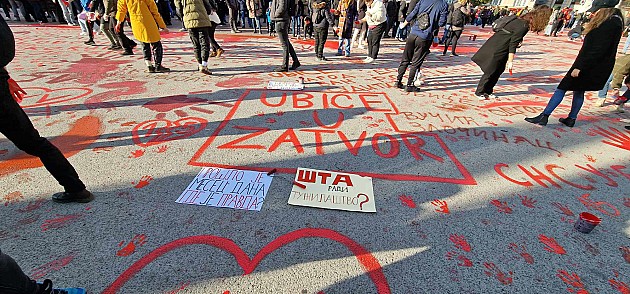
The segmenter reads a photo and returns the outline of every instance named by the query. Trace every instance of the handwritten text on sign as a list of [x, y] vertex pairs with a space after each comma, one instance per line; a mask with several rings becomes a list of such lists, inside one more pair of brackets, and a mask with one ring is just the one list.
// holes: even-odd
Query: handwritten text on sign
[[351, 174], [302, 168], [298, 168], [295, 181], [304, 186], [294, 185], [288, 203], [294, 205], [325, 208], [330, 209], [365, 212], [376, 212], [375, 204], [372, 185], [372, 178]]
[[205, 167], [201, 171], [176, 201], [177, 203], [203, 205], [208, 206], [260, 211], [272, 180], [272, 178], [263, 172], [247, 171], [241, 170]]

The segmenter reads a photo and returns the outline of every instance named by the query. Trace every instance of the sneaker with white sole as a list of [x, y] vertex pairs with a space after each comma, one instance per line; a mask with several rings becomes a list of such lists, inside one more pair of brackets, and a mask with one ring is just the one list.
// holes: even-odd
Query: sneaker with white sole
[[489, 94], [487, 95], [488, 99], [496, 99], [497, 97], [497, 96], [493, 94]]
[[366, 63], [370, 63], [374, 61], [374, 59], [370, 57], [366, 57], [368, 58], [364, 59], [365, 64]]
[[489, 100], [488, 95], [484, 94], [479, 95], [475, 94], [475, 97], [479, 98], [477, 99], [482, 101], [486, 100]]

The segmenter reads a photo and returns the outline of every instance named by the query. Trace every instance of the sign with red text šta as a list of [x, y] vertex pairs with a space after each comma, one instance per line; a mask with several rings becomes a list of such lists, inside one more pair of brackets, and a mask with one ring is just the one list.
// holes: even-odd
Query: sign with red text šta
[[298, 168], [293, 188], [288, 203], [292, 205], [315, 207], [330, 209], [364, 212], [376, 212], [375, 201], [373, 193], [372, 178], [351, 174], [345, 173], [302, 168]]
[[260, 211], [272, 180], [272, 178], [264, 172], [260, 172], [230, 169], [206, 167], [202, 169], [176, 201], [178, 203], [231, 208], [236, 209]]

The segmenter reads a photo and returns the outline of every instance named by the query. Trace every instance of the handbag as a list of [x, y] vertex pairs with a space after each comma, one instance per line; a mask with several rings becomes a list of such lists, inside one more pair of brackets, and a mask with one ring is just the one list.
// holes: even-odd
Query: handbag
[[217, 13], [215, 12], [217, 11], [212, 11], [209, 15], [210, 20], [215, 23], [220, 25], [221, 21]]
[[418, 15], [416, 20], [418, 28], [421, 30], [425, 30], [429, 28], [431, 24], [429, 12], [431, 12], [437, 1], [434, 1], [428, 9]]

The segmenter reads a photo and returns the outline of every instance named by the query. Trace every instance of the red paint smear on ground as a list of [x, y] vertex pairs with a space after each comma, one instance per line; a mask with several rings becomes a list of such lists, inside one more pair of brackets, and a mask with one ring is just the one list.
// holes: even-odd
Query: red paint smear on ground
[[[99, 118], [91, 116], [86, 116], [79, 119], [73, 124], [68, 132], [50, 140], [52, 144], [58, 147], [66, 158], [72, 157], [81, 151], [89, 149], [89, 146], [95, 142], [102, 133], [102, 124]], [[21, 153], [0, 163], [0, 176], [4, 176], [24, 169], [42, 167], [43, 165], [39, 159], [23, 153]]]
[[207, 102], [207, 100], [201, 98], [193, 97], [189, 97], [185, 95], [179, 95], [173, 96], [161, 97], [146, 103], [142, 107], [158, 112], [168, 112], [177, 109], [195, 105], [202, 103]]
[[116, 293], [134, 276], [145, 267], [163, 255], [178, 248], [189, 245], [204, 244], [223, 250], [233, 255], [236, 261], [243, 271], [245, 275], [251, 274], [265, 257], [284, 246], [291, 243], [304, 238], [323, 238], [332, 240], [342, 244], [348, 248], [355, 256], [376, 287], [377, 293], [386, 294], [392, 293], [379, 261], [368, 251], [355, 241], [333, 230], [325, 229], [304, 228], [286, 234], [279, 237], [264, 247], [251, 259], [235, 242], [229, 239], [212, 235], [205, 235], [185, 237], [171, 242], [161, 246], [143, 257], [132, 265], [126, 270], [108, 287], [103, 292], [103, 294]]
[[254, 77], [237, 77], [224, 81], [223, 81], [216, 83], [216, 86], [224, 88], [238, 88], [256, 86], [262, 83], [263, 83], [263, 79]]
[[542, 234], [538, 236], [539, 240], [539, 241], [545, 245], [547, 246], [543, 249], [545, 250], [554, 253], [562, 255], [566, 253], [565, 249], [553, 238], [546, 236]]
[[71, 62], [68, 68], [54, 73], [55, 78], [50, 79], [48, 82], [53, 84], [72, 81], [81, 84], [88, 85], [92, 85], [102, 81], [114, 72], [118, 71], [120, 65], [129, 64], [131, 60], [114, 60], [107, 58], [102, 58], [88, 57], [84, 56], [83, 58], [75, 62]]

